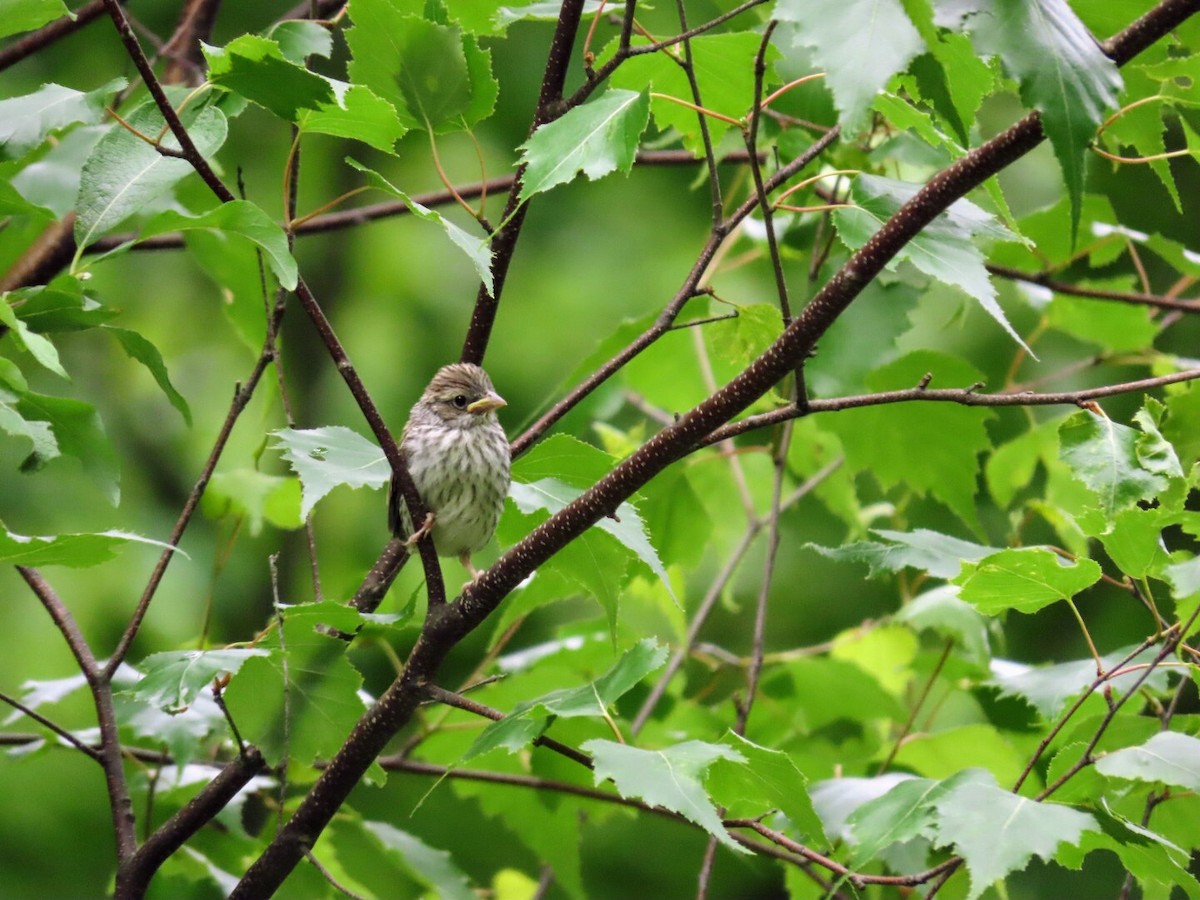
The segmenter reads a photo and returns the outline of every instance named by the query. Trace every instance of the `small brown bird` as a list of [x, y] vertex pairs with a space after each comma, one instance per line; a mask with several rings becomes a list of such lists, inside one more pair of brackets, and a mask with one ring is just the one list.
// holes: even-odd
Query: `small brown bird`
[[471, 564], [470, 555], [485, 546], [496, 529], [510, 481], [510, 454], [508, 440], [495, 412], [507, 404], [495, 391], [487, 373], [477, 365], [459, 362], [439, 369], [411, 411], [399, 445], [419, 493], [431, 515], [415, 533], [408, 509], [394, 480], [389, 493], [389, 526], [394, 535], [411, 543], [430, 532], [439, 556], [456, 556], [475, 579], [480, 574]]

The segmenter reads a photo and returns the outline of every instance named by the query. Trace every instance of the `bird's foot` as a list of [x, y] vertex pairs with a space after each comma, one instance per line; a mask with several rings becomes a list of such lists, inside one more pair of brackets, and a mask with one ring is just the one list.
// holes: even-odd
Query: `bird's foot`
[[464, 552], [459, 555], [459, 560], [463, 567], [471, 574], [471, 581], [467, 583], [464, 587], [468, 587], [480, 578], [482, 571], [475, 568], [471, 562], [469, 553]]
[[430, 534], [436, 522], [436, 515], [432, 510], [427, 513], [424, 521], [419, 529], [405, 540], [404, 545], [410, 548], [423, 538]]

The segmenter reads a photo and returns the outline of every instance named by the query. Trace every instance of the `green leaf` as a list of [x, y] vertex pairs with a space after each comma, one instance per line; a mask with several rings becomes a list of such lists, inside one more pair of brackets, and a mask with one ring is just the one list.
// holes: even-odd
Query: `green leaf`
[[819, 67], [824, 70], [844, 127], [852, 131], [858, 129], [876, 94], [883, 90], [893, 75], [904, 70], [912, 59], [924, 49], [924, 42], [898, 0], [777, 0], [773, 18], [796, 24], [795, 39], [797, 44], [809, 47]]
[[[190, 163], [183, 159], [162, 155], [152, 146], [122, 127], [113, 126], [96, 145], [83, 169], [77, 205], [78, 216], [75, 226], [76, 244], [82, 249], [160, 196], [194, 171]], [[225, 141], [227, 126], [224, 114], [213, 106], [205, 106], [194, 112], [189, 109], [182, 114], [183, 123], [201, 155], [208, 159]], [[153, 102], [147, 102], [132, 112], [125, 121], [141, 134], [153, 138], [164, 131], [165, 122]], [[168, 129], [162, 139], [163, 147], [179, 151], [178, 143]]]
[[376, 838], [388, 857], [397, 863], [419, 882], [430, 889], [430, 895], [447, 900], [474, 900], [477, 896], [469, 878], [455, 862], [449, 852], [432, 847], [413, 835], [400, 830], [385, 822], [377, 821], [363, 821], [363, 828]]
[[1043, 803], [1013, 794], [994, 785], [972, 780], [957, 785], [939, 799], [935, 826], [939, 843], [952, 845], [965, 860], [970, 876], [969, 900], [975, 900], [988, 887], [1011, 872], [1023, 869], [1033, 855], [1049, 861], [1053, 858], [1060, 844], [1078, 845], [1084, 832], [1098, 830], [1098, 824], [1092, 816], [1059, 804]]
[[[342, 603], [330, 601], [283, 608], [283, 641], [277, 626], [256, 645], [271, 652], [246, 660], [224, 691], [225, 701], [244, 738], [260, 748], [273, 765], [286, 758], [295, 764], [289, 770], [293, 780], [315, 778], [312, 761], [333, 757], [367, 707], [359, 694], [363, 679], [346, 658], [346, 643], [317, 629], [324, 626], [352, 633], [362, 621], [357, 612]], [[381, 772], [376, 768], [371, 777], [378, 780]]]
[[521, 750], [546, 729], [553, 718], [600, 717], [608, 715], [609, 707], [635, 686], [648, 674], [664, 665], [669, 651], [650, 637], [641, 641], [628, 651], [602, 676], [589, 684], [576, 688], [558, 690], [538, 698], [520, 703], [508, 716], [487, 726], [462, 757], [463, 762], [502, 746], [511, 753]]
[[723, 825], [715, 807], [705, 791], [701, 780], [708, 768], [719, 759], [745, 762], [740, 753], [726, 746], [692, 740], [659, 750], [646, 750], [595, 738], [584, 743], [581, 748], [593, 756], [595, 784], [612, 779], [622, 796], [639, 798], [650, 804], [671, 810], [703, 828], [731, 850], [740, 853], [750, 852], [733, 840]]
[[0, 38], [26, 31], [30, 31], [56, 19], [70, 14], [62, 0], [9, 0], [4, 7], [4, 14], [0, 19]]
[[1169, 523], [1160, 508], [1146, 510], [1133, 506], [1118, 512], [1114, 520], [1110, 531], [1100, 536], [1100, 540], [1109, 556], [1122, 573], [1136, 579], [1140, 579], [1152, 574], [1157, 576], [1169, 560], [1161, 535], [1163, 529]]
[[919, 595], [899, 610], [895, 619], [919, 630], [929, 629], [955, 640], [967, 657], [978, 664], [986, 665], [991, 656], [988, 622], [974, 607], [960, 599], [958, 589], [952, 585], [942, 585]]
[[825, 547], [811, 543], [804, 545], [833, 560], [868, 563], [870, 578], [885, 572], [898, 572], [905, 568], [914, 568], [941, 578], [953, 578], [965, 563], [980, 560], [995, 552], [996, 548], [982, 546], [947, 535], [925, 529], [918, 529], [908, 533], [883, 530], [871, 531], [888, 542], [862, 541], [840, 547]]
[[[853, 472], [869, 471], [884, 490], [903, 484], [918, 495], [932, 495], [956, 513], [966, 524], [975, 525], [974, 497], [979, 469], [978, 455], [992, 446], [984, 425], [993, 415], [990, 410], [939, 403], [917, 402], [905, 404], [886, 404], [838, 412], [827, 423], [842, 441], [848, 469]], [[932, 373], [934, 385], [964, 387], [983, 380], [979, 372], [959, 359], [931, 351], [916, 351], [880, 368], [866, 379], [872, 392], [915, 387], [927, 373]], [[948, 439], [935, 441], [894, 441], [880, 438], [892, 434], [944, 435]]]
[[33, 357], [39, 364], [63, 378], [70, 381], [69, 376], [61, 364], [56, 348], [50, 340], [32, 331], [22, 320], [17, 317], [13, 309], [5, 299], [0, 299], [0, 326], [6, 326], [12, 330], [15, 341]]
[[45, 84], [34, 93], [0, 101], [0, 159], [17, 159], [39, 145], [51, 134], [74, 124], [96, 124], [103, 121], [107, 99], [112, 94], [126, 86], [125, 78], [117, 78], [90, 92], [80, 92], [53, 83]]
[[305, 519], [317, 502], [337, 486], [381, 488], [391, 479], [391, 468], [379, 447], [351, 430], [340, 425], [307, 430], [283, 429], [271, 433], [278, 440], [272, 447], [279, 450], [299, 477], [302, 485], [301, 519]]
[[1051, 550], [1035, 547], [1003, 550], [976, 562], [964, 564], [962, 573], [954, 580], [960, 587], [960, 597], [985, 615], [995, 615], [1011, 609], [1025, 613], [1032, 613], [1055, 601], [1069, 599], [1100, 580], [1102, 572], [1098, 564], [1088, 558], [1069, 563]]
[[259, 648], [237, 648], [229, 649], [159, 652], [146, 657], [141, 666], [144, 677], [129, 692], [142, 702], [170, 712], [178, 712], [189, 706], [197, 695], [210, 686], [214, 679], [222, 675], [236, 673], [247, 660], [253, 657], [270, 655], [267, 650]]
[[331, 56], [333, 45], [333, 37], [329, 28], [318, 22], [306, 20], [287, 20], [275, 23], [264, 35], [277, 44], [285, 58], [297, 64], [304, 64], [308, 57], [315, 56], [327, 59]]
[[1020, 84], [1021, 96], [1027, 106], [1040, 110], [1043, 125], [1061, 167], [1071, 203], [1071, 238], [1078, 228], [1087, 149], [1107, 110], [1115, 106], [1122, 83], [1115, 64], [1104, 54], [1096, 40], [1064, 0], [1040, 0], [1036, 3], [1011, 3], [1004, 0], [972, 0], [939, 8], [938, 23], [955, 32], [965, 28], [979, 54], [995, 55]]
[[1179, 886], [1191, 900], [1200, 899], [1200, 883], [1187, 871], [1190, 854], [1160, 835], [1127, 819], [1110, 814], [1104, 809], [1094, 809], [1093, 813], [1099, 822], [1103, 833], [1091, 832], [1085, 833], [1077, 852], [1072, 847], [1061, 850], [1056, 858], [1059, 863], [1070, 868], [1078, 868], [1084, 855], [1098, 849], [1110, 851], [1118, 857], [1124, 867], [1142, 885], [1142, 897], [1164, 900], [1172, 896], [1173, 887]]
[[403, 127], [439, 132], [470, 127], [491, 112], [498, 88], [490, 70], [490, 55], [479, 48], [474, 38], [455, 26], [435, 23], [419, 16], [409, 15], [397, 5], [383, 0], [358, 0], [351, 14], [354, 25], [345, 35], [353, 57], [348, 68], [353, 83], [366, 85], [377, 95], [392, 103]]
[[[754, 63], [762, 40], [757, 33], [744, 32], [696, 36], [689, 43], [692, 70], [706, 109], [736, 120], [745, 116], [754, 101]], [[625, 60], [614, 72], [610, 80], [613, 87], [636, 91], [650, 85], [655, 92], [692, 103], [694, 99], [687, 74], [671, 54], [659, 52], [636, 56]], [[660, 132], [673, 129], [683, 136], [684, 146], [699, 156], [705, 152], [699, 126], [700, 117], [693, 109], [659, 97], [651, 97], [651, 111]], [[722, 138], [734, 126], [710, 115], [707, 119], [710, 141], [718, 146]], [[615, 39], [598, 58], [597, 65], [602, 65], [610, 58], [618, 43]], [[770, 66], [778, 56], [778, 50], [771, 45], [764, 60]], [[631, 43], [635, 48], [650, 43], [646, 38], [637, 37]]]
[[394, 107], [386, 100], [377, 96], [366, 86], [332, 82], [336, 98], [335, 102], [322, 105], [315, 110], [306, 110], [299, 116], [298, 125], [302, 133], [317, 133], [358, 140], [384, 152], [392, 153], [396, 143], [408, 130], [397, 119]]
[[77, 278], [66, 274], [56, 278], [48, 285], [33, 286], [11, 292], [9, 296], [20, 319], [30, 330], [40, 334], [84, 330], [98, 326], [118, 315], [118, 311], [106, 306], [84, 293], [82, 282]]
[[294, 530], [303, 526], [304, 521], [300, 514], [301, 502], [300, 480], [296, 478], [276, 476], [250, 469], [243, 468], [228, 472], [219, 472], [213, 475], [202, 499], [202, 506], [209, 515], [222, 516], [230, 509], [237, 515], [249, 517], [251, 535], [258, 536], [265, 521], [281, 529]]
[[[1152, 343], [1160, 327], [1151, 314], [1151, 308], [1084, 298], [1056, 296], [1046, 310], [1047, 322], [1054, 328], [1080, 340], [1096, 345], [1112, 353], [1138, 352]], [[1103, 289], [1105, 285], [1089, 281], [1082, 286]], [[1125, 289], [1125, 284], [1113, 289]]]
[[[993, 677], [991, 683], [998, 687], [1003, 695], [1021, 697], [1037, 710], [1044, 719], [1051, 719], [1061, 711], [1068, 700], [1083, 692], [1097, 677], [1096, 662], [1091, 658], [1037, 668], [999, 660], [993, 665]], [[1127, 671], [1106, 681], [1116, 691], [1129, 690], [1142, 673], [1138, 667], [1153, 661], [1158, 650], [1152, 647], [1143, 651], [1126, 663]], [[1105, 672], [1110, 672], [1134, 650], [1131, 646], [1114, 651], [1100, 659]], [[1161, 670], [1150, 676], [1147, 685], [1155, 689], [1166, 684], [1166, 672]]]
[[96, 533], [63, 534], [48, 536], [23, 536], [0, 527], [0, 560], [7, 564], [31, 566], [61, 565], [73, 568], [86, 568], [111, 560], [121, 550], [131, 543], [145, 544], [166, 549], [166, 544], [131, 533], [113, 530]]
[[1118, 512], [1144, 499], [1148, 499], [1167, 486], [1166, 478], [1146, 470], [1139, 461], [1137, 452], [1140, 436], [1137, 432], [1106, 417], [1083, 410], [1063, 422], [1059, 429], [1060, 457], [1070, 468], [1075, 478], [1085, 484], [1095, 495], [1097, 503], [1107, 522], [1111, 523]]
[[731, 731], [722, 742], [744, 758], [743, 763], [723, 758], [716, 761], [708, 775], [707, 785], [714, 800], [726, 808], [728, 815], [741, 815], [737, 810], [744, 810], [746, 815], [759, 815], [768, 810], [777, 810], [786, 816], [795, 830], [802, 836], [821, 838], [823, 830], [821, 821], [814, 810], [807, 789], [807, 779], [787, 753], [760, 746]]
[[[17, 404], [17, 412], [26, 420], [48, 422], [55, 438], [57, 451], [54, 455], [65, 454], [80, 460], [84, 469], [103, 491], [109, 502], [115, 506], [120, 498], [118, 461], [95, 408], [87, 403], [72, 399], [38, 394], [30, 392], [22, 395]], [[52, 457], [39, 456], [35, 445], [35, 452], [21, 465], [24, 471], [36, 471]]]
[[523, 202], [536, 194], [569, 182], [581, 171], [591, 180], [597, 180], [616, 170], [628, 174], [635, 158], [639, 140], [647, 124], [649, 112], [649, 93], [614, 89], [542, 126], [522, 146], [522, 160], [526, 167], [520, 197]]
[[141, 230], [140, 239], [177, 231], [205, 230], [246, 239], [262, 251], [266, 260], [284, 288], [294, 290], [298, 280], [297, 266], [288, 246], [286, 234], [262, 209], [248, 201], [236, 200], [219, 205], [197, 216], [186, 215], [170, 210], [158, 214]]
[[1200, 739], [1171, 731], [1164, 731], [1156, 734], [1140, 746], [1120, 749], [1101, 757], [1095, 764], [1098, 771], [1107, 776], [1164, 784], [1192, 791], [1200, 791]]
[[[638, 558], [659, 578], [670, 593], [674, 596], [669, 577], [647, 535], [640, 513], [626, 501], [619, 506], [614, 517], [604, 517], [593, 526], [611, 535]], [[527, 484], [514, 481], [510, 488], [510, 496], [522, 512], [527, 514], [542, 509], [547, 510], [552, 516], [584, 492], [550, 478]]]
[[322, 105], [334, 102], [333, 90], [328, 80], [286, 57], [276, 41], [256, 35], [245, 34], [228, 43], [224, 48], [201, 43], [201, 47], [208, 66], [208, 79], [214, 84], [232, 91], [268, 110], [286, 121], [296, 122], [302, 109], [317, 109]]
[[[10, 436], [28, 439], [31, 443], [29, 458], [44, 462], [61, 455], [50, 424], [44, 421], [28, 421], [18, 410], [16, 406], [20, 396], [0, 387], [0, 429]], [[19, 378], [23, 381], [18, 370], [7, 359], [0, 363], [0, 375], [4, 375], [4, 380]], [[10, 365], [13, 371], [4, 374]]]
[[991, 775], [983, 769], [969, 768], [940, 781], [924, 778], [911, 778], [901, 781], [884, 794], [857, 807], [846, 819], [847, 838], [856, 845], [850, 861], [856, 866], [878, 858], [888, 846], [922, 837], [930, 840], [936, 836], [935, 822], [941, 798], [962, 784], [976, 782], [985, 784], [994, 783]]
[[137, 332], [109, 325], [105, 325], [105, 330], [117, 339], [127, 354], [133, 359], [143, 364], [150, 372], [170, 402], [179, 412], [190, 427], [192, 421], [190, 409], [186, 401], [175, 388], [170, 379], [160, 352], [155, 345]]
[[[1030, 355], [1036, 357], [1010, 323], [996, 300], [996, 290], [986, 269], [983, 255], [975, 242], [979, 239], [1003, 242], [1021, 240], [983, 209], [965, 199], [959, 199], [930, 223], [897, 254], [891, 266], [900, 260], [908, 260], [921, 271], [942, 282], [961, 289], [980, 304], [987, 313]], [[835, 210], [834, 219], [840, 239], [852, 250], [859, 250], [880, 227], [924, 186], [870, 175], [860, 175], [853, 183], [851, 191], [854, 208]]]
[[376, 172], [348, 158], [347, 163], [367, 176], [374, 186], [395, 196], [418, 218], [438, 224], [454, 244], [467, 255], [484, 285], [490, 293], [494, 290], [491, 262], [491, 251], [489, 241], [475, 237], [450, 221], [439, 213], [413, 201], [409, 196]]

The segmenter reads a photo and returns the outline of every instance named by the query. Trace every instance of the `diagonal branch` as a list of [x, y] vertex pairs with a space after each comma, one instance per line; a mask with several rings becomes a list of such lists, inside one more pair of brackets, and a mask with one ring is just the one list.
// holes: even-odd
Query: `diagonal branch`
[[[431, 607], [403, 672], [362, 719], [288, 822], [249, 869], [231, 896], [237, 898], [267, 896], [277, 889], [328, 824], [371, 763], [397, 731], [408, 722], [451, 648], [480, 624], [525, 577], [605, 515], [613, 514], [621, 502], [671, 464], [698, 447], [709, 434], [736, 416], [788, 374], [848, 306], [904, 246], [953, 203], [1040, 144], [1046, 137], [1036, 111], [943, 170], [914, 195], [831, 279], [775, 342], [728, 384], [634, 452], [595, 485], [542, 524], [470, 585], [456, 603]], [[1109, 45], [1117, 55], [1148, 44], [1197, 11], [1200, 0], [1167, 0], [1132, 26], [1130, 37], [1119, 36]]]

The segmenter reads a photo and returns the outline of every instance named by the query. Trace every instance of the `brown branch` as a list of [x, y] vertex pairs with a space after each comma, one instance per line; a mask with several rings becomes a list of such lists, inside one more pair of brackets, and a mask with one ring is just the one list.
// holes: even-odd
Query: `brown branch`
[[232, 762], [226, 766], [177, 812], [163, 824], [157, 828], [117, 872], [114, 897], [118, 900], [135, 900], [144, 896], [154, 874], [166, 859], [183, 845], [190, 837], [215, 818], [242, 789], [257, 775], [265, 770], [265, 763], [261, 754], [256, 748], [248, 747]]
[[702, 443], [706, 446], [754, 430], [813, 413], [828, 412], [902, 402], [941, 402], [978, 407], [1021, 407], [1055, 405], [1070, 405], [1079, 406], [1088, 401], [1129, 393], [1141, 393], [1172, 384], [1200, 379], [1200, 369], [1189, 369], [1168, 375], [1073, 391], [1049, 393], [1026, 392], [986, 394], [971, 388], [929, 389], [920, 387], [870, 394], [809, 401], [807, 410], [800, 410], [793, 404], [733, 422], [714, 430]]
[[[523, 225], [529, 203], [521, 201], [522, 180], [526, 167], [522, 162], [518, 167], [511, 185], [501, 219], [504, 224], [491, 238], [493, 288], [490, 292], [485, 284], [480, 285], [459, 361], [482, 365], [508, 272]], [[562, 101], [562, 93], [584, 4], [582, 0], [564, 0], [551, 42], [538, 99], [529, 131], [530, 135], [540, 126], [559, 117], [567, 110]]]
[[[23, 36], [0, 50], [0, 72], [5, 69], [38, 52], [53, 43], [81, 29], [105, 13], [105, 0], [91, 0], [73, 12], [72, 16], [65, 16]], [[123, 3], [128, 0], [118, 0]]]
[[[470, 585], [454, 604], [430, 605], [425, 622], [402, 673], [357, 724], [306, 797], [232, 892], [232, 898], [265, 897], [276, 890], [312, 845], [389, 740], [410, 719], [451, 649], [479, 625], [522, 580], [602, 517], [614, 514], [620, 504], [664, 469], [699, 446], [708, 435], [748, 407], [789, 373], [861, 292], [909, 242], [957, 200], [1040, 144], [1045, 138], [1038, 113], [1032, 113], [937, 174], [905, 204], [842, 267], [774, 343], [726, 385], [622, 461], [610, 473], [538, 527]], [[1161, 36], [1194, 12], [1200, 0], [1167, 0], [1137, 24], [1136, 44], [1148, 28]]]
[[[699, 294], [699, 286], [706, 270], [732, 229], [758, 208], [758, 197], [749, 199], [729, 215], [719, 227], [715, 227], [680, 289], [658, 317], [653, 325], [573, 389], [512, 442], [513, 458], [524, 453], [554, 424], [624, 366], [670, 330], [687, 302]], [[799, 157], [778, 170], [765, 184], [767, 191], [776, 189], [818, 157], [841, 133], [836, 127], [819, 139]]]
[[1115, 301], [1136, 305], [1145, 305], [1158, 308], [1189, 312], [1200, 312], [1200, 299], [1179, 299], [1168, 296], [1135, 292], [1125, 292], [1083, 287], [1054, 279], [1050, 273], [1030, 273], [1006, 266], [987, 264], [987, 270], [998, 277], [1042, 286], [1056, 293], [1084, 298]]
[[[97, 749], [85, 744], [64, 728], [17, 699], [4, 692], [0, 692], [0, 701], [9, 705], [26, 716], [41, 724], [76, 749], [98, 762], [103, 762]], [[30, 736], [34, 741], [44, 739], [39, 735]]]
[[99, 664], [70, 612], [54, 590], [35, 568], [16, 566], [17, 570], [44, 607], [65, 639], [90, 688], [100, 733], [100, 744], [96, 754], [104, 773], [115, 837], [118, 868], [136, 851], [135, 820], [127, 781], [125, 777], [117, 720], [112, 698], [111, 682], [105, 677]]
[[136, 67], [165, 121], [178, 142], [183, 156], [211, 189], [224, 203], [236, 199], [216, 174], [195, 145], [167, 97], [148, 60], [118, 0], [105, 0], [105, 4], [128, 54]]
[[[506, 718], [504, 713], [436, 685], [429, 685], [426, 690], [430, 698], [444, 704], [496, 721]], [[592, 759], [586, 754], [551, 738], [540, 736], [533, 741], [535, 746], [543, 746], [590, 769], [594, 766]]]

